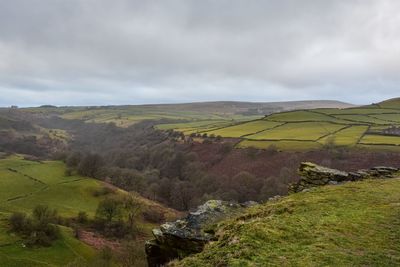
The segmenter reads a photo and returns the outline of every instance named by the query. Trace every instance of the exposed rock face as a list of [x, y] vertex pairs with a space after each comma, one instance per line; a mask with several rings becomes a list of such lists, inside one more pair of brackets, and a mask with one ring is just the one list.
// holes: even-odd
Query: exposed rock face
[[305, 162], [301, 164], [299, 170], [299, 174], [301, 178], [299, 182], [289, 186], [289, 192], [291, 193], [303, 191], [305, 189], [318, 186], [329, 184], [335, 184], [348, 181], [354, 181], [366, 179], [371, 178], [391, 178], [400, 175], [400, 169], [391, 167], [376, 167], [366, 170], [361, 170], [354, 172], [345, 172], [334, 169], [327, 168], [313, 163]]
[[173, 222], [169, 222], [162, 225], [157, 229], [153, 229], [153, 234], [156, 239], [146, 242], [145, 248], [147, 256], [148, 263], [150, 267], [161, 266], [171, 260], [177, 258], [182, 258], [191, 254], [201, 252], [205, 244], [212, 240], [215, 237], [213, 231], [206, 228], [231, 215], [247, 207], [256, 204], [255, 202], [249, 202], [242, 204], [238, 204], [217, 200], [211, 200], [200, 206], [195, 212], [190, 213], [185, 218]]

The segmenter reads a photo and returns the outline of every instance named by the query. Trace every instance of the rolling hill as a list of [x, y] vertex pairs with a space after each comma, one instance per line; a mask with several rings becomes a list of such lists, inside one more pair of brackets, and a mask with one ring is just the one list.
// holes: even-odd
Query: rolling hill
[[42, 106], [44, 107], [19, 109], [20, 111], [32, 113], [38, 116], [56, 115], [66, 119], [73, 119], [82, 120], [87, 122], [104, 123], [114, 122], [117, 126], [126, 127], [144, 120], [167, 120], [177, 122], [187, 122], [206, 121], [211, 123], [225, 121], [232, 123], [233, 122], [255, 119], [274, 112], [298, 109], [307, 109], [323, 107], [330, 108], [341, 108], [350, 107], [353, 105], [337, 101], [316, 100], [314, 101], [267, 102], [263, 103], [243, 102], [228, 101], [172, 104], [137, 105], [121, 106], [64, 107]]
[[242, 215], [222, 222], [214, 230], [218, 236], [217, 240], [206, 245], [203, 252], [171, 264], [171, 266], [271, 266], [400, 266], [400, 245], [398, 241], [400, 237], [400, 178], [381, 180], [368, 180], [357, 182], [353, 182], [338, 186], [327, 186], [313, 189], [308, 192], [298, 193], [251, 208]]
[[[105, 196], [97, 196], [96, 192], [109, 185], [97, 180], [76, 175], [66, 176], [64, 163], [56, 161], [48, 161], [40, 162], [25, 160], [19, 156], [13, 156], [0, 160], [0, 266], [62, 266], [76, 259], [81, 259], [90, 263], [96, 253], [95, 249], [87, 245], [74, 237], [71, 229], [67, 227], [61, 227], [61, 238], [50, 247], [36, 248], [29, 248], [24, 246], [22, 240], [8, 231], [7, 219], [11, 213], [16, 211], [29, 213], [36, 205], [46, 203], [51, 208], [57, 209], [59, 215], [65, 218], [75, 217], [81, 211], [86, 212], [89, 217], [93, 217], [98, 204]], [[159, 204], [143, 198], [136, 196], [143, 210], [156, 209], [164, 213], [166, 217], [170, 219], [176, 217], [177, 213], [171, 209], [165, 208]], [[142, 219], [138, 219], [145, 235], [150, 235], [150, 229], [155, 225]], [[127, 194], [124, 190], [118, 190], [114, 194]]]
[[272, 145], [282, 150], [303, 150], [318, 149], [327, 144], [333, 143], [339, 146], [379, 149], [398, 150], [400, 146], [400, 134], [396, 134], [396, 128], [390, 133], [390, 128], [400, 127], [400, 99], [393, 99], [377, 104], [366, 106], [341, 109], [335, 108], [322, 108], [306, 110], [299, 110], [274, 113], [255, 120], [229, 124], [225, 122], [221, 123], [208, 121], [192, 123], [170, 124], [163, 124], [156, 127], [160, 129], [173, 129], [188, 135], [196, 135], [219, 136], [227, 138], [236, 138], [240, 141], [236, 147], [242, 148], [246, 147], [267, 148]]

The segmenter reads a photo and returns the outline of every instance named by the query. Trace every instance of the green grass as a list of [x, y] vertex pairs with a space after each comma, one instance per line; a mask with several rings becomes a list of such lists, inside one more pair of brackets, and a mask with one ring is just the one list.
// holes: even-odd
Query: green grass
[[229, 126], [235, 123], [235, 121], [223, 120], [206, 120], [204, 121], [197, 121], [180, 123], [164, 124], [160, 124], [155, 126], [156, 129], [165, 130], [170, 130], [172, 129], [176, 131], [182, 132], [185, 134], [189, 134], [193, 132], [201, 132], [216, 128], [224, 127], [225, 126]]
[[384, 102], [383, 106], [378, 104], [354, 108], [341, 109], [327, 108], [322, 108], [311, 110], [301, 110], [277, 113], [265, 117], [265, 118], [235, 125], [226, 125], [221, 123], [218, 128], [218, 123], [211, 125], [217, 129], [209, 129], [203, 124], [196, 122], [197, 126], [192, 122], [175, 125], [163, 126], [182, 132], [187, 135], [194, 132], [204, 133], [218, 135], [225, 137], [238, 138], [242, 140], [235, 146], [239, 148], [253, 147], [265, 149], [273, 145], [281, 150], [300, 151], [304, 151], [314, 149], [319, 149], [329, 140], [334, 140], [336, 145], [388, 151], [398, 151], [400, 147], [396, 146], [400, 143], [400, 137], [371, 136], [363, 137], [366, 132], [373, 133], [376, 135], [380, 134], [382, 130], [394, 125], [400, 125], [400, 105], [397, 105], [400, 100], [391, 100], [393, 101]]
[[[92, 216], [100, 199], [93, 196], [93, 192], [102, 186], [100, 182], [93, 179], [77, 176], [70, 176], [68, 177], [64, 175], [65, 168], [63, 163], [55, 161], [50, 161], [42, 163], [27, 161], [19, 159], [5, 160], [0, 160], [0, 185], [0, 210], [13, 211], [23, 211], [28, 212], [36, 205], [49, 202], [53, 208], [57, 209], [62, 216], [74, 216], [79, 211], [85, 211]], [[9, 170], [11, 167], [14, 171]]]
[[327, 122], [332, 121], [336, 122], [347, 123], [331, 116], [326, 115], [318, 112], [316, 110], [314, 111], [297, 111], [278, 113], [268, 116], [265, 118], [272, 121], [289, 122], [314, 121], [318, 122], [323, 121]]
[[365, 135], [360, 142], [361, 144], [378, 145], [393, 145], [400, 146], [400, 137], [394, 136], [373, 135], [372, 135]]
[[84, 211], [93, 216], [100, 199], [93, 196], [92, 192], [101, 187], [100, 181], [78, 176], [65, 177], [64, 173], [65, 167], [63, 163], [55, 161], [50, 161], [42, 163], [24, 160], [15, 156], [0, 160], [0, 266], [62, 266], [78, 257], [89, 262], [95, 254], [94, 250], [73, 237], [72, 230], [61, 226], [61, 238], [50, 247], [44, 248], [26, 248], [18, 237], [8, 231], [7, 217], [14, 211], [30, 213], [37, 204], [47, 204], [52, 208], [56, 208], [61, 216], [68, 217], [76, 216], [79, 211]]
[[[94, 192], [106, 186], [100, 181], [82, 176], [65, 176], [65, 166], [62, 162], [54, 161], [37, 162], [25, 160], [18, 156], [15, 156], [0, 160], [0, 266], [62, 266], [78, 257], [90, 262], [95, 254], [94, 250], [73, 237], [72, 230], [68, 228], [62, 227], [62, 237], [49, 248], [27, 248], [22, 245], [23, 241], [17, 236], [9, 232], [7, 220], [11, 213], [16, 211], [30, 213], [37, 204], [46, 204], [51, 208], [55, 208], [62, 217], [75, 217], [80, 211], [84, 211], [92, 218], [95, 214], [98, 204], [103, 198], [94, 196]], [[165, 213], [167, 218], [172, 219], [177, 215], [174, 211], [166, 208], [157, 203], [136, 196], [142, 205], [143, 210], [150, 208]], [[150, 237], [153, 225], [139, 219], [138, 225], [143, 231], [143, 236]], [[125, 190], [117, 190], [115, 194], [126, 194]]]
[[400, 124], [400, 114], [378, 114], [374, 115], [369, 115], [372, 117], [383, 120], [388, 121], [389, 121]]
[[237, 144], [236, 148], [245, 148], [252, 147], [262, 149], [266, 149], [271, 148], [271, 146], [279, 150], [288, 151], [305, 151], [314, 150], [322, 148], [322, 146], [320, 143], [312, 141], [293, 141], [289, 140], [281, 141], [264, 141], [246, 140], [242, 140], [241, 142]]
[[217, 136], [219, 135], [223, 137], [233, 137], [231, 138], [239, 137], [250, 134], [260, 131], [273, 128], [283, 124], [283, 123], [267, 121], [263, 120], [258, 120], [250, 122], [244, 123], [216, 130], [206, 132], [209, 135], [213, 134]]
[[336, 109], [316, 109], [317, 112], [332, 115], [347, 115], [345, 114], [352, 115], [369, 115], [391, 113], [400, 113], [400, 109], [385, 109], [379, 108], [375, 106], [368, 106], [364, 107], [358, 108]]
[[383, 108], [392, 109], [390, 108], [396, 109], [400, 109], [400, 98], [393, 98], [395, 99], [390, 99], [386, 101], [384, 101], [380, 103], [379, 102], [379, 107]]
[[366, 115], [335, 115], [337, 118], [350, 121], [355, 123], [362, 124], [371, 124], [386, 125], [390, 125], [393, 123], [387, 120], [379, 119]]
[[67, 263], [73, 261], [78, 258], [82, 259], [84, 261], [90, 261], [95, 256], [96, 252], [91, 248], [73, 237], [72, 229], [61, 226], [61, 238], [54, 242], [54, 243], [51, 247], [33, 248], [28, 248], [24, 247], [22, 242], [20, 241], [6, 245], [0, 247], [0, 266], [51, 266], [63, 266]]
[[333, 137], [334, 142], [336, 145], [343, 146], [353, 146], [357, 144], [363, 135], [368, 129], [368, 126], [352, 126], [348, 128], [345, 128], [334, 134], [319, 140], [318, 142], [322, 144], [326, 144], [328, 140]]
[[338, 186], [328, 186], [316, 189], [310, 192], [294, 194], [277, 201], [268, 203], [252, 208], [240, 217], [226, 221], [219, 225], [216, 230], [219, 236], [218, 241], [210, 243], [202, 253], [187, 258], [180, 262], [175, 262], [173, 266], [188, 266], [195, 267], [200, 266], [282, 266], [400, 266], [400, 179], [388, 179], [386, 180], [370, 180], [359, 182], [353, 182]]
[[288, 123], [270, 130], [266, 130], [256, 134], [247, 136], [246, 139], [257, 140], [295, 140], [314, 141], [324, 136], [335, 132], [345, 127], [345, 126], [337, 124], [326, 122], [306, 122], [302, 123]]
[[[60, 116], [66, 119], [74, 119], [97, 123], [108, 123], [112, 122], [121, 127], [126, 127], [145, 120], [158, 120], [165, 119], [177, 121], [188, 121], [188, 123], [195, 123], [199, 121], [203, 121], [207, 123], [210, 121], [224, 121], [228, 122], [232, 120], [236, 121], [260, 118], [260, 116], [248, 116], [222, 111], [224, 110], [216, 111], [209, 110], [211, 111], [198, 110], [189, 104], [186, 108], [180, 107], [158, 105], [152, 106], [121, 106], [104, 108], [94, 108], [86, 109], [82, 107], [78, 108], [70, 108], [63, 111], [59, 110]], [[38, 109], [30, 109], [29, 112], [38, 112]], [[187, 128], [180, 125], [177, 128]], [[166, 126], [161, 126], [159, 127], [163, 128]]]
[[[231, 103], [208, 104], [156, 105], [130, 106], [100, 107], [70, 107], [53, 109], [49, 108], [40, 108], [22, 109], [28, 112], [51, 114], [57, 114], [64, 118], [82, 120], [86, 122], [105, 123], [112, 122], [121, 127], [126, 127], [144, 120], [161, 120], [171, 123], [156, 124], [155, 129], [179, 131], [188, 136], [193, 133], [220, 135], [227, 138], [237, 138], [241, 140], [237, 147], [242, 148], [252, 146], [259, 148], [267, 148], [272, 144], [282, 150], [301, 151], [320, 148], [331, 137], [335, 140], [336, 144], [342, 146], [347, 146], [386, 151], [400, 151], [400, 146], [396, 146], [400, 141], [400, 137], [382, 138], [375, 137], [372, 139], [382, 139], [372, 144], [369, 137], [360, 142], [366, 129], [378, 135], [384, 129], [394, 125], [400, 125], [400, 99], [392, 99], [381, 103], [358, 107], [344, 109], [332, 108], [320, 108], [309, 110], [297, 110], [272, 114], [263, 118], [257, 115], [252, 116], [243, 115], [244, 109]], [[63, 141], [68, 140], [69, 136], [54, 129], [50, 136]]]

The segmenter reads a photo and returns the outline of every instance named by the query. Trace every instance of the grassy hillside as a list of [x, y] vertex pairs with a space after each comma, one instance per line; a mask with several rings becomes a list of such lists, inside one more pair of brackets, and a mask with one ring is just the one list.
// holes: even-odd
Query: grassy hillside
[[179, 262], [174, 262], [173, 266], [298, 266], [400, 266], [400, 178], [383, 180], [368, 180], [360, 182], [353, 182], [338, 186], [326, 186], [307, 192], [299, 193], [252, 208], [240, 217], [224, 222], [216, 229], [219, 237], [217, 241], [207, 245], [203, 252]]
[[[19, 211], [30, 213], [33, 207], [39, 204], [47, 204], [51, 208], [57, 209], [59, 214], [64, 217], [75, 217], [79, 211], [84, 211], [90, 216], [94, 215], [98, 204], [102, 197], [95, 196], [95, 192], [100, 190], [106, 185], [99, 181], [81, 176], [65, 176], [65, 167], [63, 163], [56, 161], [36, 162], [24, 160], [20, 157], [16, 156], [0, 160], [0, 266], [61, 266], [79, 257], [90, 262], [95, 254], [95, 250], [74, 238], [70, 228], [62, 227], [62, 238], [55, 242], [50, 248], [30, 248], [24, 247], [21, 240], [13, 234], [8, 232], [7, 219], [12, 212]], [[136, 197], [142, 204], [144, 209], [157, 209], [166, 213], [166, 217], [173, 217], [177, 214], [172, 210], [167, 209], [158, 204], [142, 198]], [[146, 235], [150, 235], [151, 224], [141, 221], [141, 226]], [[116, 194], [127, 194], [121, 190], [117, 190]]]
[[[233, 125], [220, 124], [220, 125], [213, 124], [212, 127], [196, 126], [192, 125], [190, 129], [187, 129], [184, 124], [178, 125], [169, 125], [173, 130], [180, 131], [186, 134], [197, 133], [203, 135], [218, 135], [229, 138], [238, 138], [242, 140], [237, 147], [249, 147], [266, 148], [273, 145], [283, 150], [303, 150], [318, 149], [330, 142], [340, 146], [358, 147], [385, 150], [389, 149], [394, 150], [400, 150], [400, 136], [389, 136], [383, 131], [393, 126], [400, 127], [400, 107], [398, 98], [393, 100], [386, 101], [379, 104], [355, 108], [340, 109], [328, 108], [324, 108], [308, 110], [301, 110], [276, 113], [263, 117], [265, 118], [247, 122], [233, 123]], [[162, 125], [162, 129], [168, 128], [168, 125]]]
[[170, 120], [178, 122], [182, 122], [206, 124], [218, 123], [222, 121], [226, 123], [233, 122], [237, 122], [259, 118], [266, 114], [279, 111], [284, 111], [296, 109], [306, 109], [322, 107], [342, 108], [353, 106], [349, 104], [337, 101], [303, 101], [281, 102], [268, 102], [262, 103], [222, 101], [220, 102], [208, 102], [196, 103], [174, 104], [142, 105], [112, 106], [86, 107], [45, 107], [21, 109], [20, 110], [38, 115], [57, 115], [67, 119], [73, 119], [82, 120], [87, 122], [104, 123], [114, 122], [117, 126], [126, 127], [144, 120]]

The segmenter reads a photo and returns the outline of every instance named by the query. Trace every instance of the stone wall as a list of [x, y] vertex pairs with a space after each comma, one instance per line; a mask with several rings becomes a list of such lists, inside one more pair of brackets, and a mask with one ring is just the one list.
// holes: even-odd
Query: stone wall
[[301, 192], [305, 189], [330, 184], [336, 184], [344, 182], [361, 180], [365, 179], [388, 178], [392, 178], [400, 175], [399, 169], [391, 167], [376, 167], [369, 169], [361, 170], [354, 172], [346, 172], [328, 168], [313, 163], [307, 162], [301, 163], [301, 164], [298, 172], [300, 176], [300, 181], [297, 183], [289, 185], [289, 193]]

